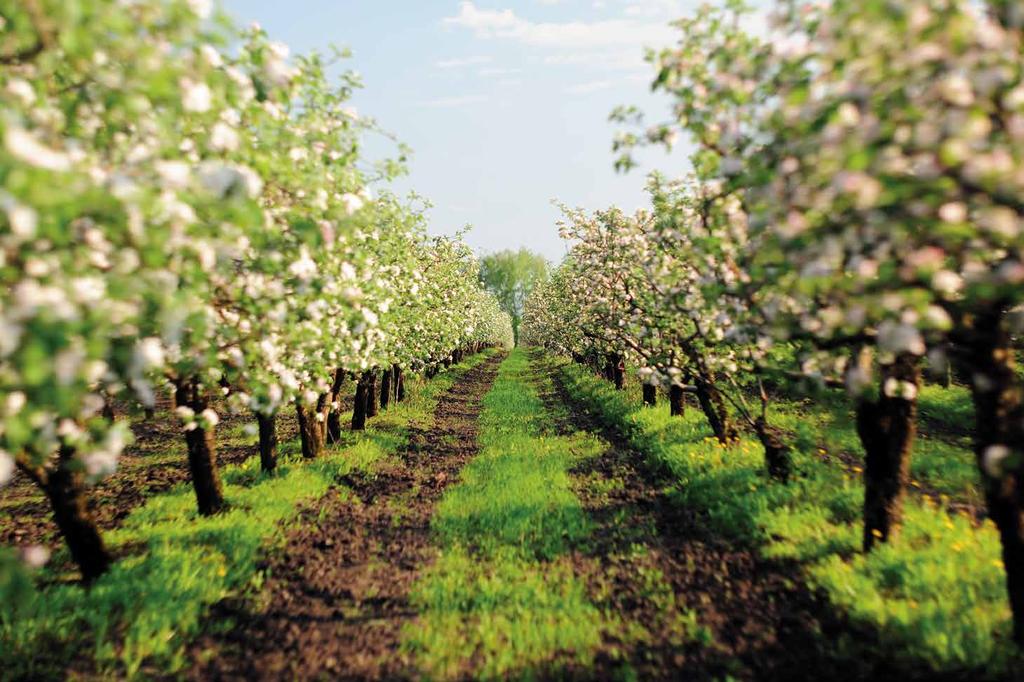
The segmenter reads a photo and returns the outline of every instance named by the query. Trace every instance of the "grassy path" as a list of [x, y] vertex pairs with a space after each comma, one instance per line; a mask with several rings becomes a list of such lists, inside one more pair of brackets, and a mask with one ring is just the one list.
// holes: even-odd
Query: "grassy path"
[[677, 581], [687, 561], [662, 542], [656, 515], [647, 503], [656, 492], [628, 463], [633, 454], [598, 433], [596, 424], [583, 418], [565, 402], [549, 367], [519, 349], [504, 362], [481, 415], [481, 453], [464, 469], [462, 482], [445, 493], [432, 525], [442, 547], [442, 556], [413, 590], [413, 602], [422, 616], [406, 630], [405, 645], [423, 676], [433, 679], [564, 678], [579, 679], [672, 678], [688, 661], [687, 653], [709, 643], [710, 634], [680, 593], [691, 586]]

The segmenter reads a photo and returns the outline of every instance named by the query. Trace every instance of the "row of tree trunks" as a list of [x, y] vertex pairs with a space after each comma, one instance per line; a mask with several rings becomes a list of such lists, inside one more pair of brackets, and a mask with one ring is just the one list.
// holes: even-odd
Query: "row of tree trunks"
[[657, 388], [654, 384], [644, 384], [642, 385], [643, 402], [645, 406], [653, 407], [656, 406], [657, 400]]
[[[57, 465], [52, 471], [29, 469], [19, 463], [23, 471], [39, 485], [50, 502], [58, 528], [86, 583], [92, 583], [109, 569], [112, 560], [89, 508], [84, 474], [75, 465], [73, 448], [66, 446], [59, 451]], [[185, 431], [189, 468], [200, 514], [210, 516], [227, 508], [218, 468], [214, 425], [205, 425], [200, 416], [210, 405], [197, 380], [181, 379], [173, 382], [172, 408], [189, 407], [197, 417], [195, 427]], [[341, 436], [339, 401], [345, 374], [341, 369], [335, 371], [331, 392], [319, 396], [316, 406], [296, 405], [303, 456], [314, 459], [322, 453], [326, 441], [337, 442]], [[276, 470], [278, 461], [277, 412], [268, 414], [256, 412], [261, 469], [268, 473]], [[354, 430], [365, 428], [366, 417], [377, 414], [376, 372], [365, 372], [357, 382], [352, 424]], [[391, 401], [400, 402], [406, 399], [405, 373], [398, 364], [383, 372], [380, 403], [385, 409]], [[104, 404], [104, 414], [110, 419], [116, 418], [111, 403]], [[464, 351], [447, 359], [446, 367], [463, 359]], [[152, 409], [146, 409], [147, 419], [152, 416]], [[479, 352], [475, 344], [470, 352]]]

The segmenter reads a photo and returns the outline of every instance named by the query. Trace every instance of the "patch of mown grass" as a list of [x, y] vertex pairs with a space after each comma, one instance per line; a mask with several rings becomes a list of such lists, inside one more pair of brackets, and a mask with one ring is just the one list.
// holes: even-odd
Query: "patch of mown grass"
[[[799, 561], [811, 586], [823, 588], [836, 608], [879, 630], [884, 654], [914, 668], [986, 676], [1005, 674], [1019, 659], [1010, 642], [1010, 623], [997, 535], [991, 522], [977, 528], [966, 517], [949, 514], [926, 500], [907, 500], [904, 530], [898, 540], [867, 555], [860, 552], [862, 484], [841, 468], [823, 461], [809, 437], [794, 458], [801, 475], [788, 485], [777, 484], [764, 475], [763, 450], [749, 437], [725, 448], [712, 438], [699, 411], [690, 409], [684, 417], [670, 417], [666, 408], [646, 409], [578, 366], [567, 364], [560, 370], [571, 395], [617, 428], [660, 469], [669, 473], [675, 482], [672, 497], [676, 504], [705, 511], [712, 530], [760, 546], [764, 555]], [[808, 424], [806, 411], [800, 417]]]
[[485, 679], [531, 677], [555, 661], [587, 665], [602, 640], [602, 633], [619, 625], [607, 614], [603, 614], [588, 600], [584, 584], [575, 576], [567, 551], [587, 538], [592, 526], [573, 491], [568, 471], [584, 458], [596, 456], [603, 448], [595, 436], [584, 433], [569, 437], [551, 437], [544, 432], [548, 415], [531, 382], [531, 370], [524, 351], [516, 350], [504, 361], [480, 417], [480, 454], [463, 470], [461, 483], [447, 491], [436, 511], [433, 525], [442, 547], [441, 557], [414, 587], [411, 599], [422, 616], [404, 631], [404, 645], [427, 677], [447, 679], [469, 676]]
[[[151, 498], [105, 538], [115, 554], [125, 555], [88, 590], [49, 570], [41, 571], [41, 589], [27, 589], [27, 582], [18, 583], [19, 599], [4, 599], [0, 607], [0, 677], [37, 679], [63, 676], [68, 665], [104, 675], [135, 677], [153, 670], [171, 674], [183, 666], [185, 645], [198, 630], [208, 605], [247, 588], [257, 589], [263, 580], [256, 563], [269, 546], [281, 541], [287, 521], [295, 516], [301, 504], [321, 497], [347, 473], [370, 470], [406, 443], [405, 429], [416, 423], [429, 423], [440, 395], [452, 386], [460, 374], [491, 356], [477, 355], [425, 384], [410, 383], [408, 399], [372, 420], [364, 434], [348, 434], [346, 442], [319, 459], [308, 463], [293, 454], [283, 458], [273, 476], [260, 472], [258, 456], [222, 471], [229, 511], [210, 518], [197, 516], [192, 489], [187, 484]], [[281, 450], [296, 453], [298, 444], [288, 443]]]

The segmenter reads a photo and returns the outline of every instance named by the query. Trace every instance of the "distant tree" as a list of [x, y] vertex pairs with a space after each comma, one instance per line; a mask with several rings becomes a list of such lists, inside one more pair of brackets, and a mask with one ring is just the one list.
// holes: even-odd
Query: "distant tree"
[[550, 266], [544, 257], [523, 248], [518, 251], [506, 250], [485, 256], [481, 259], [480, 272], [480, 282], [494, 294], [502, 308], [512, 316], [514, 338], [517, 345], [519, 341], [519, 331], [525, 300], [536, 285], [546, 279]]

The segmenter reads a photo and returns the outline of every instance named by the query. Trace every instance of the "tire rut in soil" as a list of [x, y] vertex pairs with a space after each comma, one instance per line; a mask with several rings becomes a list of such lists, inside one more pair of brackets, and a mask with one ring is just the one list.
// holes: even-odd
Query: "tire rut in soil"
[[409, 444], [393, 462], [368, 475], [347, 475], [342, 482], [354, 493], [343, 500], [336, 487], [299, 513], [282, 547], [263, 564], [269, 577], [257, 601], [225, 600], [214, 607], [209, 632], [191, 645], [189, 678], [264, 680], [291, 679], [403, 679], [415, 675], [399, 648], [402, 627], [417, 616], [408, 599], [410, 587], [438, 553], [431, 540], [430, 521], [435, 505], [445, 488], [457, 480], [459, 471], [477, 452], [477, 419], [482, 407], [481, 399], [493, 383], [501, 357], [497, 355], [465, 373], [439, 401], [429, 429], [410, 427]]
[[[606, 641], [593, 669], [565, 671], [563, 676], [591, 679], [611, 679], [626, 660], [641, 679], [720, 679], [724, 677], [764, 680], [815, 679], [881, 679], [927, 677], [927, 670], [900, 671], [893, 661], [878, 660], [879, 633], [851, 623], [830, 607], [824, 595], [805, 586], [797, 564], [762, 559], [755, 550], [714, 534], [699, 510], [683, 508], [669, 500], [664, 492], [670, 481], [662, 474], [651, 470], [620, 433], [591, 415], [571, 398], [558, 372], [542, 355], [533, 354], [530, 361], [552, 378], [553, 386], [537, 386], [561, 433], [588, 431], [600, 436], [608, 445], [606, 451], [572, 470], [577, 491], [595, 527], [590, 542], [575, 563], [598, 607], [647, 628], [649, 636], [638, 641]], [[665, 607], [665, 595], [655, 596], [646, 577], [658, 571], [672, 591], [676, 605], [695, 610], [698, 624], [710, 629], [713, 643], [680, 643], [679, 631]], [[836, 638], [843, 637], [854, 652], [874, 651], [875, 660], [838, 655]], [[616, 487], [587, 485], [594, 481], [621, 481]], [[630, 551], [637, 544], [647, 547], [645, 552]]]

